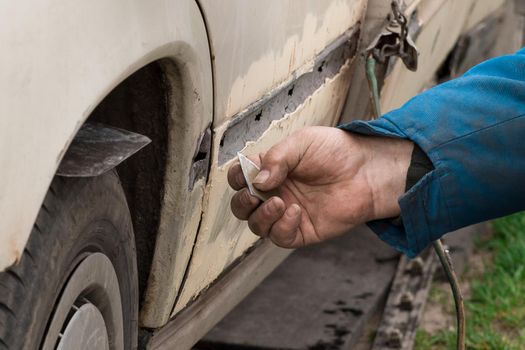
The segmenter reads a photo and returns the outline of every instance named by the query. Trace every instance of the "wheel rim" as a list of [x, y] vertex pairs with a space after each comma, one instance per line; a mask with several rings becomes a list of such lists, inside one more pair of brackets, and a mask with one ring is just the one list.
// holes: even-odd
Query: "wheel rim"
[[80, 307], [75, 309], [74, 313], [60, 337], [59, 343], [57, 349], [62, 350], [72, 349], [85, 350], [94, 349], [109, 350], [109, 340], [103, 316], [97, 308], [92, 304], [88, 302]]
[[76, 267], [63, 290], [50, 322], [49, 327], [44, 339], [43, 349], [103, 349], [120, 350], [124, 349], [123, 318], [119, 285], [116, 273], [108, 257], [101, 253], [93, 253], [87, 257]]

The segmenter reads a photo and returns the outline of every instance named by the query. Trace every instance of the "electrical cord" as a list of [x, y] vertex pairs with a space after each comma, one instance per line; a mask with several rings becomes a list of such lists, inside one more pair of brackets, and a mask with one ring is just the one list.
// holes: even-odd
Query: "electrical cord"
[[465, 350], [465, 326], [466, 322], [463, 298], [457, 277], [448, 250], [443, 247], [442, 241], [438, 239], [432, 243], [435, 251], [438, 256], [444, 271], [450, 284], [455, 303], [457, 326], [457, 333], [456, 348], [459, 350]]
[[[449, 283], [450, 284], [455, 303], [457, 327], [457, 331], [456, 350], [465, 350], [465, 328], [466, 322], [464, 304], [463, 298], [456, 273], [455, 272], [452, 261], [447, 249], [445, 249], [440, 239], [438, 239], [432, 243], [434, 249], [439, 259]], [[371, 103], [375, 117], [376, 119], [381, 115], [380, 104], [380, 99], [377, 79], [375, 72], [376, 60], [371, 54], [366, 59], [366, 72], [370, 93]]]

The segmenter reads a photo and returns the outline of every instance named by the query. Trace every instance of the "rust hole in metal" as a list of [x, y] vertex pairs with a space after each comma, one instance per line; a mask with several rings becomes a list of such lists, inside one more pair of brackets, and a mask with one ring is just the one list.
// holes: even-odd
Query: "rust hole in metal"
[[319, 71], [317, 72], [323, 72], [323, 68], [326, 62], [324, 61], [322, 61], [317, 70]]
[[283, 118], [285, 114], [294, 112], [310, 96], [325, 83], [326, 79], [332, 78], [338, 74], [342, 66], [350, 59], [355, 57], [359, 35], [357, 27], [348, 31], [331, 44], [316, 57], [312, 70], [298, 75], [293, 74], [295, 79], [284, 86], [269, 93], [232, 118], [228, 128], [225, 132], [218, 158], [219, 166], [236, 157], [237, 153], [245, 146], [247, 142], [257, 140], [270, 126], [273, 121]]
[[198, 152], [194, 160], [194, 161], [198, 161], [206, 159], [207, 155], [207, 153], [205, 152]]

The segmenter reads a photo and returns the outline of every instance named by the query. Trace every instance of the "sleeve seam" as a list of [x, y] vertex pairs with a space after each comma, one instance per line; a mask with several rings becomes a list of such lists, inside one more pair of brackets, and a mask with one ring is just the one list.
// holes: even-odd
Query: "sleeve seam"
[[470, 136], [483, 131], [496, 127], [515, 120], [519, 118], [525, 117], [525, 114], [521, 114], [512, 118], [504, 120], [488, 126], [475, 130], [472, 131], [468, 133], [443, 142], [429, 149], [428, 152], [434, 151], [434, 152], [447, 145], [454, 142]]

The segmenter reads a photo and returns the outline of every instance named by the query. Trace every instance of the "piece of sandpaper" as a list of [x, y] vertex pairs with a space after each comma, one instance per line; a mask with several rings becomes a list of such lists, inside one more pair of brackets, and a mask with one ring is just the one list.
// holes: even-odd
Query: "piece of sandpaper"
[[247, 184], [250, 194], [258, 198], [263, 201], [267, 200], [273, 196], [278, 196], [278, 190], [273, 190], [265, 192], [261, 191], [254, 187], [253, 182], [255, 178], [260, 171], [260, 168], [253, 162], [248, 158], [239, 152], [237, 153], [241, 168]]

